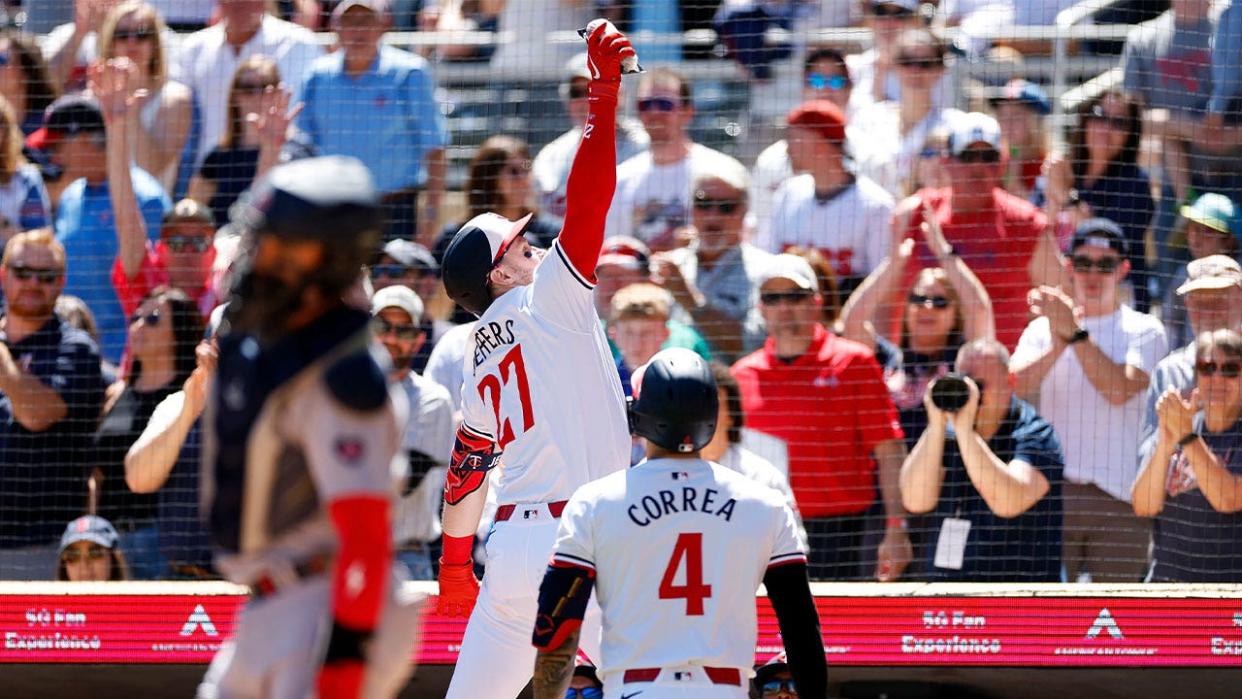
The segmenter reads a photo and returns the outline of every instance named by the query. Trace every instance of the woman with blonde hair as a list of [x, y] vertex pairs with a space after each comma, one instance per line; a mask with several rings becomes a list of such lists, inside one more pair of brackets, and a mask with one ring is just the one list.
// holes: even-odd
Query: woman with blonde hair
[[0, 96], [0, 219], [9, 223], [11, 229], [15, 232], [45, 227], [51, 224], [51, 206], [49, 196], [38, 168], [27, 162], [22, 152], [24, 140], [15, 111], [11, 105], [4, 97]]
[[135, 67], [129, 88], [138, 101], [139, 117], [134, 126], [142, 132], [130, 140], [135, 144], [134, 163], [158, 179], [167, 192], [173, 192], [176, 184], [178, 169], [190, 129], [192, 117], [192, 98], [189, 88], [167, 78], [167, 62], [161, 37], [167, 29], [158, 12], [151, 5], [131, 0], [115, 7], [104, 20], [99, 37], [99, 52], [101, 61], [127, 57]]

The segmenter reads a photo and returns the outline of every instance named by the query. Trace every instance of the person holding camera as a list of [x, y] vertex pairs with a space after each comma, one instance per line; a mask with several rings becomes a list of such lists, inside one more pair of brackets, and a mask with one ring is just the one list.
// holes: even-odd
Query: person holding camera
[[932, 579], [983, 582], [1056, 582], [1060, 580], [1062, 507], [1060, 485], [1064, 460], [1053, 427], [1028, 403], [1015, 396], [1009, 377], [1009, 352], [995, 339], [977, 339], [963, 346], [956, 358], [957, 373], [949, 373], [930, 385], [924, 399], [929, 424], [903, 464], [900, 475], [901, 502], [910, 513], [930, 513], [934, 530], [927, 549], [926, 576]]
[[1165, 332], [1158, 320], [1122, 304], [1119, 289], [1130, 270], [1125, 234], [1114, 221], [1095, 217], [1082, 223], [1076, 230], [1064, 263], [1072, 282], [1072, 296], [1054, 287], [1039, 287], [1028, 294], [1031, 312], [1037, 317], [1024, 331], [1014, 354], [1012, 370], [1020, 397], [1038, 396], [1038, 410], [1054, 427], [1065, 451], [1065, 524], [1063, 557], [1069, 582], [1085, 578], [1098, 582], [1139, 582], [1147, 569], [1150, 521], [1135, 516], [1128, 500], [1136, 472], [1145, 392], [1156, 363], [1168, 353]]

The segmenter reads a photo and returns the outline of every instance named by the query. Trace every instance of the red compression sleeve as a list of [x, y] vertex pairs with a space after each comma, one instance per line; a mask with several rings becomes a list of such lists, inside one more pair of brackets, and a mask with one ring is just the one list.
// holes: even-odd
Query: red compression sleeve
[[389, 582], [392, 557], [392, 546], [390, 524], [390, 505], [388, 499], [380, 495], [360, 494], [333, 500], [327, 507], [340, 541], [340, 546], [333, 576], [333, 603], [334, 619], [341, 625], [356, 631], [372, 631], [377, 624]]
[[566, 215], [559, 239], [560, 245], [579, 274], [593, 283], [595, 279], [595, 269], [603, 243], [605, 222], [616, 187], [616, 110], [620, 82], [594, 81], [589, 82], [589, 113], [567, 183]]
[[442, 559], [445, 563], [454, 564], [459, 564], [472, 561], [474, 536], [466, 536], [462, 537], [452, 536], [445, 533], [442, 537]]

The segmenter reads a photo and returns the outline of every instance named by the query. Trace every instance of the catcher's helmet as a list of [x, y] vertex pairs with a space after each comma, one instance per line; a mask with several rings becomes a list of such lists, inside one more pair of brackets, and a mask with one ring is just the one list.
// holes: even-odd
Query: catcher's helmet
[[[230, 210], [231, 225], [241, 232], [244, 248], [235, 270], [229, 305], [230, 328], [234, 331], [269, 331], [281, 323], [283, 315], [298, 307], [305, 289], [315, 286], [328, 296], [338, 296], [358, 280], [362, 267], [378, 250], [383, 218], [380, 198], [368, 169], [358, 160], [343, 155], [301, 159], [275, 167], [236, 202]], [[270, 279], [259, 279], [252, 266], [259, 236], [270, 236], [292, 241], [318, 241], [326, 247], [321, 264], [298, 285], [280, 284]]]
[[629, 405], [630, 431], [667, 450], [686, 453], [699, 450], [710, 442], [716, 431], [719, 401], [716, 383], [708, 363], [695, 353], [684, 348], [670, 348], [659, 352], [633, 376], [634, 396]]
[[446, 249], [441, 266], [442, 279], [449, 297], [471, 313], [480, 316], [486, 311], [492, 300], [488, 284], [488, 275], [499, 262], [515, 239], [522, 234], [532, 218], [530, 214], [516, 221], [511, 221], [497, 214], [485, 213], [474, 217], [459, 229]]

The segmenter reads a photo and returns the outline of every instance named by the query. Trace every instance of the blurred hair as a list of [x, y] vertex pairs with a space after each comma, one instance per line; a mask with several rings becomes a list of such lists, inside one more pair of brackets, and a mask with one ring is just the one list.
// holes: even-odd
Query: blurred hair
[[943, 59], [948, 51], [948, 46], [943, 37], [929, 29], [920, 27], [908, 29], [901, 33], [897, 39], [896, 54], [899, 59], [906, 55], [906, 51], [925, 47], [930, 48], [933, 54]]
[[3, 256], [0, 260], [0, 265], [8, 266], [12, 257], [21, 246], [29, 245], [49, 248], [55, 258], [64, 267], [66, 263], [66, 254], [63, 245], [56, 239], [52, 228], [45, 227], [22, 232], [13, 236], [4, 247]]
[[[27, 112], [42, 113], [59, 95], [59, 91], [51, 78], [47, 64], [40, 49], [32, 36], [13, 28], [0, 29], [0, 38], [7, 38], [18, 59], [18, 63], [23, 74], [23, 84], [25, 88], [25, 108]], [[17, 117], [24, 120], [25, 114]]]
[[164, 84], [167, 78], [167, 63], [162, 39], [167, 29], [162, 18], [154, 7], [139, 0], [130, 0], [113, 8], [104, 21], [98, 35], [99, 56], [103, 59], [115, 58], [115, 36], [116, 28], [120, 21], [130, 15], [136, 15], [138, 21], [149, 23], [155, 35], [149, 40], [153, 43], [151, 57], [147, 67], [152, 83], [157, 89]]
[[53, 312], [64, 322], [71, 327], [87, 332], [97, 343], [99, 339], [97, 323], [91, 310], [84, 300], [77, 296], [62, 293], [56, 300]]
[[692, 106], [692, 99], [693, 95], [691, 83], [683, 74], [671, 68], [663, 66], [658, 66], [643, 73], [640, 77], [638, 88], [639, 93], [649, 86], [676, 84], [684, 106]]
[[1242, 334], [1235, 330], [1229, 329], [1219, 329], [1211, 331], [1205, 331], [1199, 334], [1195, 341], [1195, 359], [1209, 359], [1212, 349], [1218, 349], [1229, 357], [1242, 359]]
[[784, 251], [802, 258], [807, 261], [816, 275], [818, 286], [818, 292], [821, 296], [822, 320], [829, 328], [834, 323], [841, 310], [840, 287], [835, 271], [830, 261], [816, 249], [795, 246]]
[[1142, 132], [1141, 110], [1139, 104], [1118, 89], [1110, 89], [1093, 98], [1082, 103], [1076, 112], [1075, 122], [1070, 128], [1068, 137], [1072, 167], [1075, 179], [1083, 177], [1090, 163], [1090, 153], [1086, 144], [1086, 131], [1088, 121], [1094, 109], [1109, 98], [1117, 98], [1125, 106], [1127, 117], [1126, 139], [1121, 148], [1108, 165], [1106, 173], [1120, 166], [1137, 163]]
[[469, 163], [466, 185], [467, 193], [467, 219], [484, 213], [497, 211], [505, 207], [498, 184], [502, 171], [512, 159], [519, 159], [529, 163], [531, 159], [528, 144], [515, 136], [497, 135], [488, 138], [482, 143]]
[[744, 415], [739, 384], [731, 373], [728, 366], [718, 361], [711, 361], [710, 366], [718, 388], [724, 391], [726, 396], [726, 408], [730, 417], [731, 425], [727, 431], [727, 440], [729, 444], [737, 444], [741, 442], [741, 431], [744, 426]]
[[0, 181], [6, 184], [10, 182], [21, 164], [26, 162], [22, 152], [24, 138], [20, 128], [20, 121], [9, 101], [0, 95], [0, 130], [3, 137], [0, 143]]
[[226, 128], [218, 145], [223, 149], [227, 150], [240, 147], [244, 125], [240, 107], [237, 101], [237, 90], [242, 78], [252, 73], [257, 73], [264, 85], [276, 87], [280, 84], [279, 68], [274, 60], [260, 53], [249, 57], [240, 64], [235, 72], [229, 87]]
[[[171, 318], [173, 338], [173, 346], [169, 349], [173, 354], [175, 374], [169, 385], [180, 386], [190, 376], [197, 364], [195, 350], [204, 333], [204, 321], [196, 303], [182, 290], [165, 286], [161, 286], [151, 291], [143, 298], [143, 302], [154, 299], [159, 304], [167, 304], [172, 312]], [[135, 358], [127, 380], [131, 385], [141, 377], [141, 361]]]
[[611, 302], [611, 320], [615, 321], [643, 319], [667, 321], [670, 317], [671, 301], [669, 293], [660, 287], [650, 283], [643, 282], [628, 285], [617, 291]]

